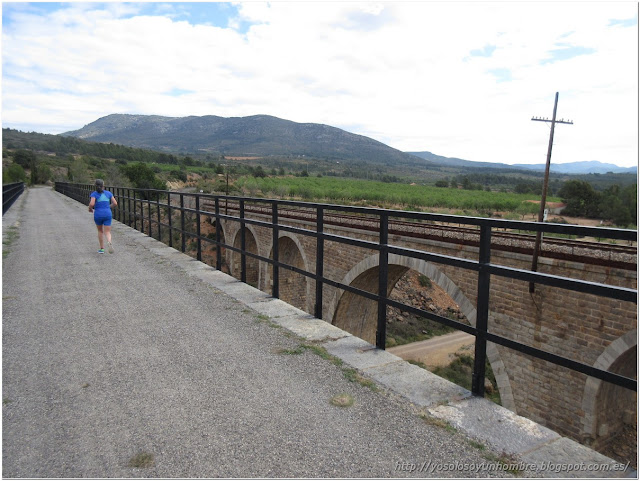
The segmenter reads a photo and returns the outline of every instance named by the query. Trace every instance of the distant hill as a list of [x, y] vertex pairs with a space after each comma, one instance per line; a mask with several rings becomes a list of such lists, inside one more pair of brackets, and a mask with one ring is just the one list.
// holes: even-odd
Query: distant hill
[[[609, 163], [604, 163], [597, 161], [584, 161], [580, 162], [574, 162], [559, 164], [554, 164], [552, 162], [550, 170], [557, 173], [577, 174], [594, 173], [604, 174], [609, 172], [618, 173], [633, 173], [638, 171], [637, 166], [628, 168], [622, 167]], [[541, 171], [545, 171], [545, 164], [516, 164], [513, 166], [532, 170]]]
[[[479, 162], [440, 156], [427, 151], [420, 152], [406, 152], [437, 164], [456, 167], [486, 168], [495, 169], [511, 169], [537, 171], [544, 171], [547, 164], [513, 164], [513, 165], [501, 163]], [[618, 166], [610, 163], [604, 163], [597, 161], [587, 161], [556, 164], [552, 161], [550, 170], [555, 173], [576, 174], [586, 174], [595, 173], [604, 174], [609, 172], [618, 173], [637, 173], [638, 167], [633, 167], [627, 168]]]
[[97, 142], [113, 143], [165, 152], [184, 153], [208, 153], [229, 156], [302, 156], [321, 159], [369, 161], [373, 163], [419, 165], [429, 164], [424, 160], [400, 151], [367, 137], [351, 133], [328, 125], [309, 123], [298, 123], [266, 115], [226, 118], [214, 116], [165, 117], [161, 116], [113, 114], [99, 119], [78, 130], [67, 132], [61, 135]]
[[437, 164], [453, 167], [474, 168], [506, 169], [513, 169], [520, 170], [523, 168], [503, 163], [479, 162], [466, 160], [457, 158], [440, 156], [427, 151], [421, 151], [419, 152], [406, 152], [412, 155], [416, 156]]

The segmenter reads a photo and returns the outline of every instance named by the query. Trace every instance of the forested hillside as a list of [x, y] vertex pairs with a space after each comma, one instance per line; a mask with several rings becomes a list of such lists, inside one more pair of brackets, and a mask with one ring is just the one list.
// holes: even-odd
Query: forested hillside
[[[309, 158], [271, 157], [236, 158], [210, 154], [190, 155], [171, 154], [107, 143], [89, 142], [75, 138], [3, 129], [3, 183], [22, 181], [32, 184], [41, 184], [54, 181], [92, 182], [98, 176], [111, 185], [164, 189], [169, 185], [187, 186], [208, 192], [246, 194], [253, 196], [298, 198], [336, 203], [359, 203], [409, 209], [442, 209], [462, 215], [494, 216], [500, 211], [509, 211], [515, 219], [536, 213], [536, 205], [526, 201], [539, 199], [542, 191], [542, 173], [531, 171], [522, 176], [519, 171], [456, 167], [434, 167], [411, 170], [386, 168], [363, 161], [337, 162]], [[609, 221], [619, 226], [635, 226], [637, 217], [637, 178], [631, 174], [593, 174], [581, 176], [552, 175], [549, 186], [549, 200], [567, 202], [566, 214]]]

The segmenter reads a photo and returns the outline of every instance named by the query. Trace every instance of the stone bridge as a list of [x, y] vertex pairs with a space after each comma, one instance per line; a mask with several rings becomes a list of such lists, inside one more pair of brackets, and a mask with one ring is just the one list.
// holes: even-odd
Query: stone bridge
[[[491, 279], [489, 310], [489, 332], [605, 370], [633, 378], [637, 378], [637, 307], [634, 303], [540, 285], [531, 294], [528, 282], [493, 275]], [[636, 393], [489, 342], [486, 352], [495, 375], [503, 406], [580, 442], [598, 448], [604, 446], [621, 428], [624, 423], [636, 419]], [[549, 255], [543, 252], [538, 264], [538, 272], [622, 287], [637, 289], [637, 251], [631, 255], [612, 255], [604, 248], [578, 253], [580, 245], [574, 242], [570, 247], [572, 255]], [[477, 275], [460, 268], [389, 254], [388, 293], [409, 269], [425, 275], [449, 294], [472, 325], [476, 323]], [[324, 241], [324, 276], [328, 279], [373, 293], [378, 293], [378, 253], [370, 249]], [[377, 302], [325, 284], [323, 288], [322, 319], [372, 343], [376, 340]], [[471, 239], [450, 238], [426, 235], [418, 236], [390, 229], [389, 244], [465, 259], [478, 260], [478, 248]], [[278, 244], [278, 261], [308, 272], [316, 272], [316, 240], [311, 236], [280, 230]], [[279, 272], [279, 298], [309, 313], [314, 313], [316, 297], [314, 280], [297, 272], [282, 268]], [[503, 248], [491, 248], [491, 263], [521, 269], [531, 269], [531, 249], [519, 248], [518, 241], [503, 241]], [[273, 259], [272, 229], [245, 223], [245, 245], [247, 252]], [[271, 264], [246, 256], [246, 282], [266, 292], [271, 292], [273, 274]], [[374, 229], [348, 220], [344, 222], [325, 223], [324, 232], [377, 242], [380, 234]], [[223, 244], [240, 248], [240, 222], [227, 219], [220, 222]], [[230, 249], [223, 249], [223, 257], [230, 274], [240, 278], [241, 255]], [[284, 217], [279, 218], [279, 223], [305, 229], [315, 230], [315, 219]], [[246, 218], [271, 221], [270, 215], [258, 213], [246, 214]]]

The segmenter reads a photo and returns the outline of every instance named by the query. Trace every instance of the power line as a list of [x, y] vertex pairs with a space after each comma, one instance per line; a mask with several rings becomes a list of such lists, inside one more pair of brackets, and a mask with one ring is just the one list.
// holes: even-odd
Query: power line
[[[545, 171], [539, 215], [538, 216], [538, 222], [541, 223], [544, 221], [544, 215], [549, 177], [550, 165], [555, 126], [557, 123], [574, 125], [572, 121], [563, 119], [557, 120], [556, 116], [559, 94], [560, 93], [556, 92], [552, 119], [540, 117], [532, 117], [531, 121], [551, 122], [551, 127], [548, 148]], [[537, 269], [538, 259], [542, 238], [542, 231], [538, 231], [536, 234], [536, 240], [533, 255], [532, 266], [531, 270], [535, 272]], [[530, 281], [529, 288], [529, 292], [532, 293], [535, 291], [535, 284]]]

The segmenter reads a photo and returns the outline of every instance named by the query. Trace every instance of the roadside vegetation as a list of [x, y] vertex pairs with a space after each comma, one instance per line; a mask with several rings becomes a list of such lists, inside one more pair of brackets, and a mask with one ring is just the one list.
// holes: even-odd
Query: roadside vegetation
[[[334, 203], [483, 217], [494, 217], [521, 220], [536, 220], [539, 206], [532, 201], [539, 200], [542, 184], [541, 173], [497, 169], [491, 172], [441, 166], [432, 166], [407, 171], [405, 167], [389, 166], [387, 173], [378, 165], [370, 166], [363, 162], [342, 163], [325, 159], [291, 158], [247, 158], [189, 154], [185, 155], [157, 152], [118, 145], [83, 141], [73, 138], [3, 129], [3, 183], [24, 182], [30, 185], [61, 181], [92, 183], [95, 178], [103, 178], [107, 184], [126, 187], [188, 189], [211, 193]], [[566, 214], [598, 219], [619, 227], [636, 228], [637, 208], [636, 196], [637, 183], [633, 174], [595, 174], [591, 176], [569, 176], [552, 174], [548, 202], [567, 202]]]

